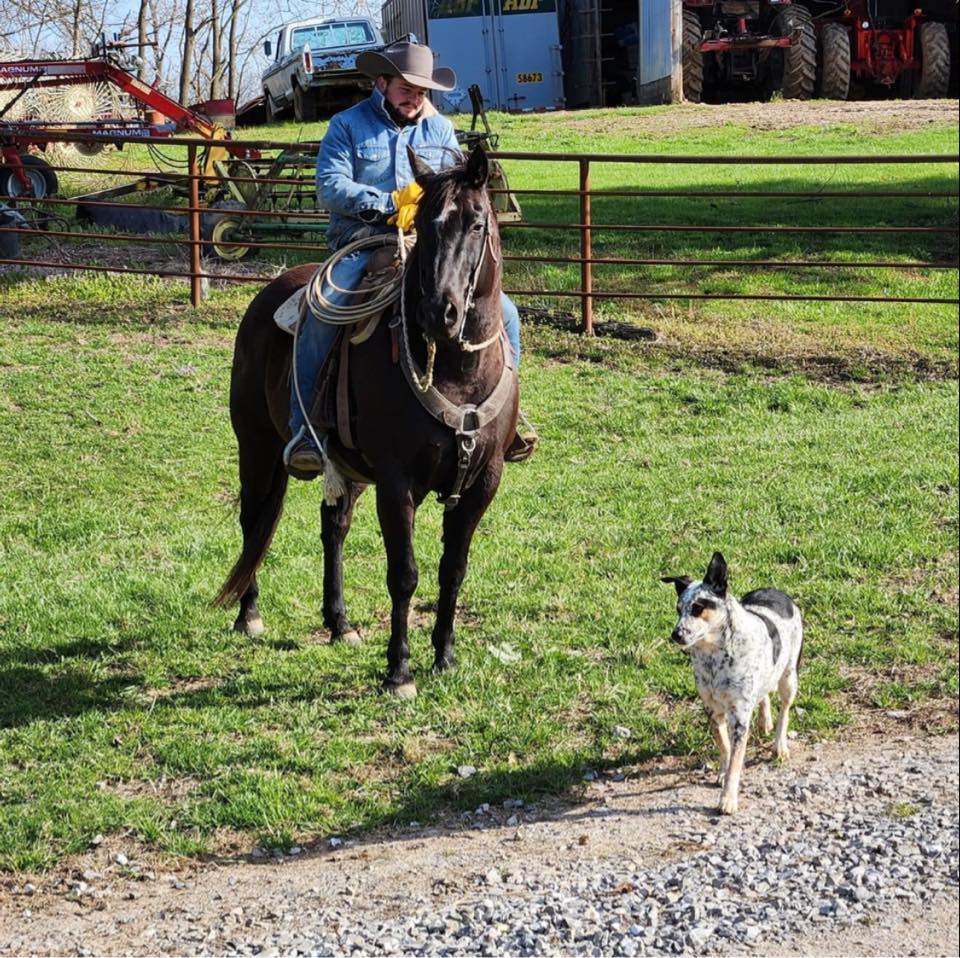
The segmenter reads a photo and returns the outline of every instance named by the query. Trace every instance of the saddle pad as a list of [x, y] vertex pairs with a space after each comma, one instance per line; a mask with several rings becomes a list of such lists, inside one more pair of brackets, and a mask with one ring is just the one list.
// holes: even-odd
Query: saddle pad
[[279, 328], [290, 335], [294, 335], [299, 322], [302, 301], [305, 294], [305, 287], [301, 287], [288, 298], [274, 313], [274, 321]]

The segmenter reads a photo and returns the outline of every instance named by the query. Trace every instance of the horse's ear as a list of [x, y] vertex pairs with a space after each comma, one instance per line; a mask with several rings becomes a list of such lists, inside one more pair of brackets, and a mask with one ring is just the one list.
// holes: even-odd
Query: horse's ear
[[477, 189], [483, 188], [487, 181], [489, 173], [489, 162], [485, 149], [476, 145], [469, 155], [465, 171], [467, 184], [471, 187]]
[[433, 169], [423, 160], [416, 153], [409, 144], [406, 146], [409, 161], [416, 180], [420, 186], [424, 186], [424, 179], [434, 174]]

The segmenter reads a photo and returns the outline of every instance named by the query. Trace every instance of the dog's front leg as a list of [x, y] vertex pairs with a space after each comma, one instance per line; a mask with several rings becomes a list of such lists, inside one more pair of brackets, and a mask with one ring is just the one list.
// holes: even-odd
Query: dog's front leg
[[751, 716], [748, 712], [746, 715], [733, 713], [730, 717], [730, 757], [729, 764], [725, 778], [719, 809], [723, 814], [735, 814], [738, 808], [738, 797], [741, 775], [744, 762]]
[[722, 789], [728, 772], [730, 757], [730, 742], [727, 727], [726, 716], [722, 713], [710, 713], [710, 720], [711, 732], [720, 752], [720, 759], [717, 783]]

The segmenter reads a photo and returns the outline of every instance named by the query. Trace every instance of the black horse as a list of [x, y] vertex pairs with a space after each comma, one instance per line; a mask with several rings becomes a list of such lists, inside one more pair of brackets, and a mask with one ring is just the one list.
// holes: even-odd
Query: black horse
[[[367, 342], [351, 347], [349, 371], [356, 444], [368, 477], [375, 481], [378, 515], [387, 555], [387, 582], [393, 605], [384, 688], [405, 698], [417, 694], [408, 661], [408, 611], [419, 578], [411, 539], [417, 507], [433, 491], [448, 503], [443, 520], [443, 552], [439, 568], [440, 591], [432, 639], [435, 671], [454, 666], [454, 616], [474, 531], [499, 487], [506, 449], [515, 432], [518, 408], [517, 377], [502, 323], [500, 245], [496, 217], [487, 188], [488, 162], [483, 150], [476, 149], [452, 168], [436, 173], [411, 155], [416, 179], [425, 190], [416, 219], [417, 243], [407, 260], [399, 321], [381, 322]], [[230, 415], [239, 446], [241, 554], [215, 601], [222, 606], [239, 599], [240, 609], [234, 628], [252, 637], [262, 633], [256, 572], [268, 548], [281, 513], [288, 478], [281, 458], [288, 432], [289, 375], [293, 340], [272, 321], [275, 310], [313, 275], [314, 265], [292, 268], [265, 287], [250, 304], [237, 333], [231, 381]], [[322, 505], [323, 618], [335, 641], [359, 642], [347, 616], [342, 589], [342, 548], [363, 483], [349, 482], [347, 494], [334, 505]]]

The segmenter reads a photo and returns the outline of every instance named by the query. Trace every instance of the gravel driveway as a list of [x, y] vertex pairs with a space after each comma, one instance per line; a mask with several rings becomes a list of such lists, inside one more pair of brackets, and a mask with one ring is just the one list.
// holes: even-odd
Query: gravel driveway
[[0, 895], [0, 954], [52, 955], [241, 954], [543, 954], [610, 955], [677, 954], [958, 954], [958, 735], [928, 737], [860, 730], [831, 743], [795, 744], [793, 762], [785, 770], [755, 759], [746, 770], [739, 816], [720, 819], [713, 810], [718, 794], [707, 771], [669, 759], [586, 781], [580, 800], [528, 806], [513, 800], [426, 829], [415, 823], [360, 838], [335, 839], [279, 857], [255, 850], [247, 857], [172, 868], [148, 859], [142, 849], [106, 841], [53, 877], [6, 883]]

